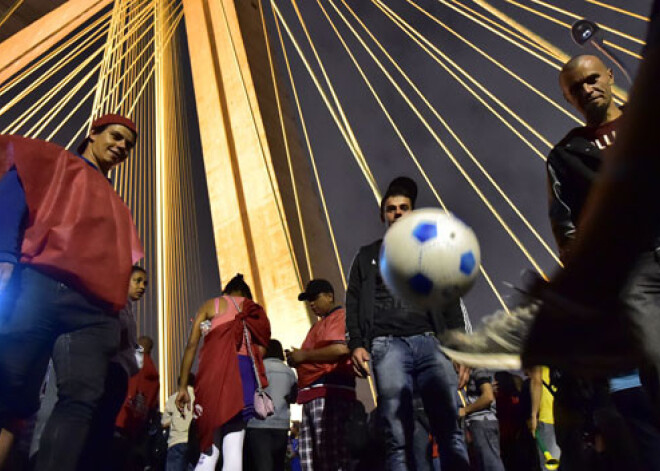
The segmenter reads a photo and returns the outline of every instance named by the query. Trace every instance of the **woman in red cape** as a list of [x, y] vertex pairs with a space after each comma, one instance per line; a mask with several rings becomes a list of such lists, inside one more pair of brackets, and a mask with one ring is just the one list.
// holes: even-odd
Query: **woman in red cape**
[[[251, 290], [239, 273], [225, 286], [222, 297], [211, 299], [205, 302], [197, 313], [183, 358], [176, 403], [182, 415], [192, 413], [192, 405], [187, 390], [187, 382], [200, 338], [205, 337], [201, 351], [195, 389], [195, 408], [200, 446], [203, 452], [195, 469], [199, 471], [214, 470], [222, 450], [223, 470], [242, 471], [243, 443], [247, 421], [254, 417], [254, 396], [257, 386], [255, 365], [263, 387], [268, 384], [262, 360], [262, 354], [270, 339], [270, 324], [262, 307], [252, 301]], [[248, 350], [243, 327], [243, 321], [248, 327], [252, 356]]]

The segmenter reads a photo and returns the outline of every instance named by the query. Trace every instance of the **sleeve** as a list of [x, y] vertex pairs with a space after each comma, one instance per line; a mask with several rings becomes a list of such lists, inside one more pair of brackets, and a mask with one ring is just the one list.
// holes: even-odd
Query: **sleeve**
[[348, 285], [346, 292], [346, 338], [350, 351], [361, 347], [366, 349], [366, 343], [363, 337], [359, 322], [359, 301], [361, 293], [362, 278], [359, 260], [360, 256], [360, 251], [355, 257], [351, 266]]
[[4, 262], [17, 263], [20, 257], [20, 252], [23, 235], [24, 225], [27, 218], [28, 210], [24, 191], [19, 178], [15, 167], [13, 167], [0, 178], [0, 199], [3, 209], [0, 213], [0, 262]]
[[559, 249], [561, 259], [565, 260], [569, 250], [571, 241], [575, 238], [576, 227], [573, 221], [573, 215], [570, 207], [567, 202], [567, 190], [565, 186], [564, 175], [559, 164], [552, 157], [552, 152], [547, 162], [548, 192], [549, 216], [554, 236]]
[[477, 389], [480, 389], [482, 385], [487, 384], [492, 384], [493, 381], [491, 376], [486, 370], [480, 369], [475, 369], [472, 373], [472, 378], [474, 379]]
[[329, 322], [326, 327], [322, 341], [328, 344], [342, 342], [346, 342], [346, 317], [345, 312], [339, 312], [330, 316]]

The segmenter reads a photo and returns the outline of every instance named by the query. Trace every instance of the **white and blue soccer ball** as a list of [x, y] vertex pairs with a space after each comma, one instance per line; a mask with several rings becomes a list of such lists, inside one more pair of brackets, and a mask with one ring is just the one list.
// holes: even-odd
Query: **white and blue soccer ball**
[[434, 309], [441, 308], [468, 292], [478, 275], [480, 268], [480, 249], [478, 241], [472, 229], [453, 214], [436, 208], [426, 208], [413, 211], [400, 219], [389, 228], [384, 238], [380, 254], [379, 267], [384, 282], [396, 296], [425, 309]]

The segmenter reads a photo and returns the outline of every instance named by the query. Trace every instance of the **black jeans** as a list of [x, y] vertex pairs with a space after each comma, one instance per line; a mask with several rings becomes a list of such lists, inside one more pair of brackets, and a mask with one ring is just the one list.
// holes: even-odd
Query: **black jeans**
[[247, 471], [283, 471], [285, 468], [285, 461], [287, 445], [288, 429], [247, 428], [244, 447], [245, 453], [245, 462]]
[[[39, 408], [39, 389], [52, 353], [58, 387], [58, 401], [42, 435], [36, 470], [74, 471], [85, 442], [94, 412], [103, 393], [107, 367], [110, 359], [116, 353], [119, 342], [119, 322], [115, 316], [107, 312], [76, 291], [48, 276], [24, 265], [17, 265], [0, 307], [0, 425], [11, 423], [14, 419], [28, 417]], [[64, 334], [62, 347], [52, 352], [55, 340]]]
[[126, 398], [129, 378], [127, 373], [121, 365], [115, 362], [110, 362], [105, 382], [105, 390], [94, 415], [85, 447], [78, 465], [78, 470], [83, 471], [94, 469], [98, 471], [104, 470], [109, 471], [114, 471], [112, 451], [116, 418]]

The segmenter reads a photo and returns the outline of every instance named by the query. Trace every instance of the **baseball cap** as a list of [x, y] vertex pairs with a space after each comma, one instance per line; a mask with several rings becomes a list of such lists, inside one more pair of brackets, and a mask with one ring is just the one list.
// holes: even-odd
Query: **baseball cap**
[[330, 282], [324, 279], [314, 279], [308, 283], [304, 292], [298, 295], [298, 301], [310, 301], [315, 299], [319, 294], [324, 293], [332, 293], [334, 296], [334, 290]]

